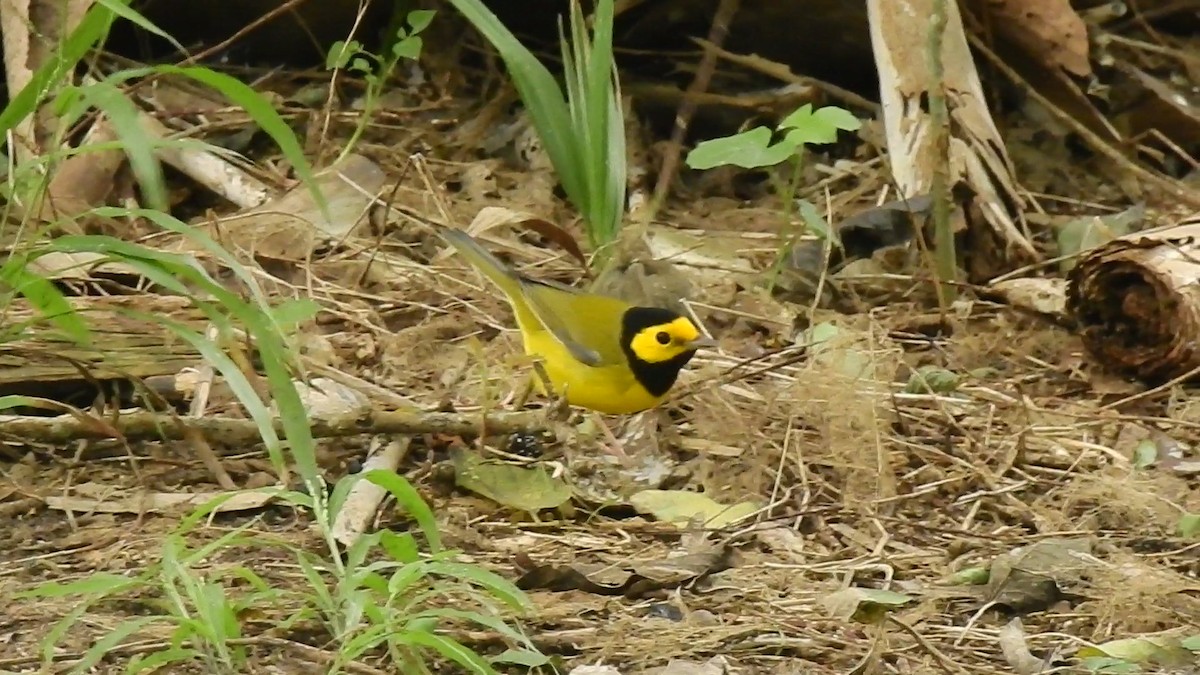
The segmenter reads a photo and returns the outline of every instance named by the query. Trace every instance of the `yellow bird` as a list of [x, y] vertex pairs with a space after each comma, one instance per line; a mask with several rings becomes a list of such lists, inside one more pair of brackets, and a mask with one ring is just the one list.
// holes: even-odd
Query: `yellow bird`
[[556, 394], [564, 396], [569, 404], [608, 414], [632, 414], [661, 404], [684, 367], [700, 348], [717, 346], [712, 339], [702, 335], [694, 323], [677, 312], [663, 308], [635, 306], [618, 299], [586, 292], [566, 285], [524, 277], [502, 263], [465, 232], [447, 229], [439, 231], [445, 240], [504, 293], [515, 314], [527, 354], [540, 358]]

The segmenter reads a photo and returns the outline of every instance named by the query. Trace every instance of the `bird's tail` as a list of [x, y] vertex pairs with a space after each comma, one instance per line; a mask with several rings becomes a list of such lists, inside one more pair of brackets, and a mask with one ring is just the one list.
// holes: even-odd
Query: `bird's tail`
[[515, 272], [484, 248], [471, 236], [460, 230], [445, 228], [438, 230], [439, 234], [450, 244], [485, 277], [511, 298], [520, 295], [520, 279]]

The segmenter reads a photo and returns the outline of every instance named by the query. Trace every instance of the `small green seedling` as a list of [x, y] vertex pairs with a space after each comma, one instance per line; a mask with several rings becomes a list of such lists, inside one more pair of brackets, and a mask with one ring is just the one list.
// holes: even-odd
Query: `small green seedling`
[[850, 111], [834, 106], [815, 108], [810, 104], [806, 104], [784, 118], [773, 130], [761, 125], [730, 136], [702, 141], [687, 155], [686, 162], [690, 168], [703, 170], [728, 165], [751, 169], [773, 167], [787, 162], [792, 169], [786, 183], [773, 174], [769, 175], [777, 192], [784, 202], [783, 222], [790, 222], [793, 207], [797, 209], [805, 228], [791, 237], [785, 237], [774, 267], [777, 274], [786, 252], [791, 249], [795, 240], [806, 230], [835, 245], [840, 245], [834, 232], [814, 204], [805, 200], [796, 198], [806, 146], [836, 142], [839, 131], [855, 131], [861, 127], [861, 122]]
[[855, 131], [861, 127], [861, 122], [848, 111], [833, 105], [814, 109], [811, 104], [806, 104], [784, 118], [774, 131], [762, 125], [730, 136], [700, 142], [686, 157], [687, 164], [693, 169], [708, 169], [726, 165], [733, 165], [745, 168], [763, 168], [777, 165], [788, 160], [800, 162], [805, 145], [833, 143], [839, 131]]
[[[326, 69], [334, 71], [342, 70], [361, 75], [367, 86], [364, 96], [364, 111], [369, 112], [377, 108], [382, 90], [393, 71], [402, 59], [417, 60], [423, 48], [423, 39], [420, 34], [430, 25], [437, 11], [431, 10], [414, 10], [405, 17], [404, 25], [397, 26], [386, 54], [381, 56], [368, 51], [358, 40], [337, 41], [330, 48], [326, 57]], [[364, 132], [371, 115], [367, 114], [362, 116], [349, 142], [345, 144], [344, 154], [350, 152]], [[372, 63], [377, 63], [379, 67], [373, 67]]]

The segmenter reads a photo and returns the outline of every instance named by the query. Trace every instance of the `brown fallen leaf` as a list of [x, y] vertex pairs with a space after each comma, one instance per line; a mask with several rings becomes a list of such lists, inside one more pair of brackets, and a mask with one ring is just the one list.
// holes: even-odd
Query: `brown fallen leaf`
[[990, 570], [988, 596], [992, 602], [1022, 613], [1038, 611], [1047, 608], [1060, 600], [1081, 595], [1090, 571], [1103, 564], [1091, 554], [1091, 542], [1085, 539], [1049, 538], [1014, 550], [993, 560]]
[[990, 27], [1047, 68], [1059, 68], [1077, 77], [1083, 78], [1091, 75], [1087, 26], [1068, 0], [989, 0], [981, 5], [992, 20]]
[[636, 598], [664, 588], [676, 588], [725, 568], [728, 563], [729, 548], [722, 544], [712, 544], [705, 550], [696, 550], [660, 559], [633, 561], [624, 567], [598, 563], [588, 564], [580, 563], [569, 565], [538, 565], [522, 555], [518, 562], [524, 562], [525, 571], [515, 584], [523, 590], [541, 589], [553, 591], [580, 590], [598, 595], [621, 596]]

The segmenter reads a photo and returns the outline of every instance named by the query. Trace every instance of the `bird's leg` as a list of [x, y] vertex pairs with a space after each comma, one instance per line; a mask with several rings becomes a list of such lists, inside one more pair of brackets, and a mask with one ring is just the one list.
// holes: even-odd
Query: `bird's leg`
[[593, 417], [609, 444], [601, 443], [601, 447], [605, 449], [608, 453], [621, 458], [626, 458], [630, 455], [624, 451], [623, 443], [618, 439], [599, 414], [595, 414]]
[[[533, 363], [535, 376], [539, 379], [546, 394], [550, 398], [549, 413], [552, 419], [565, 420], [569, 418], [570, 410], [566, 391], [558, 392], [550, 379], [542, 361], [536, 359]], [[595, 414], [593, 418], [608, 442], [600, 445], [609, 453], [618, 457], [628, 457], [620, 441], [609, 428], [599, 414]], [[531, 387], [535, 384], [532, 376], [529, 381]]]
[[518, 409], [523, 408], [528, 401], [532, 393], [535, 386], [534, 376], [532, 375], [525, 378], [520, 388], [514, 392], [514, 407]]
[[[565, 421], [569, 416], [569, 405], [567, 401], [566, 392], [557, 392], [541, 360], [535, 360], [533, 364], [536, 376], [540, 381], [545, 394], [550, 398], [549, 413], [552, 418]], [[535, 384], [532, 377], [529, 385]]]

